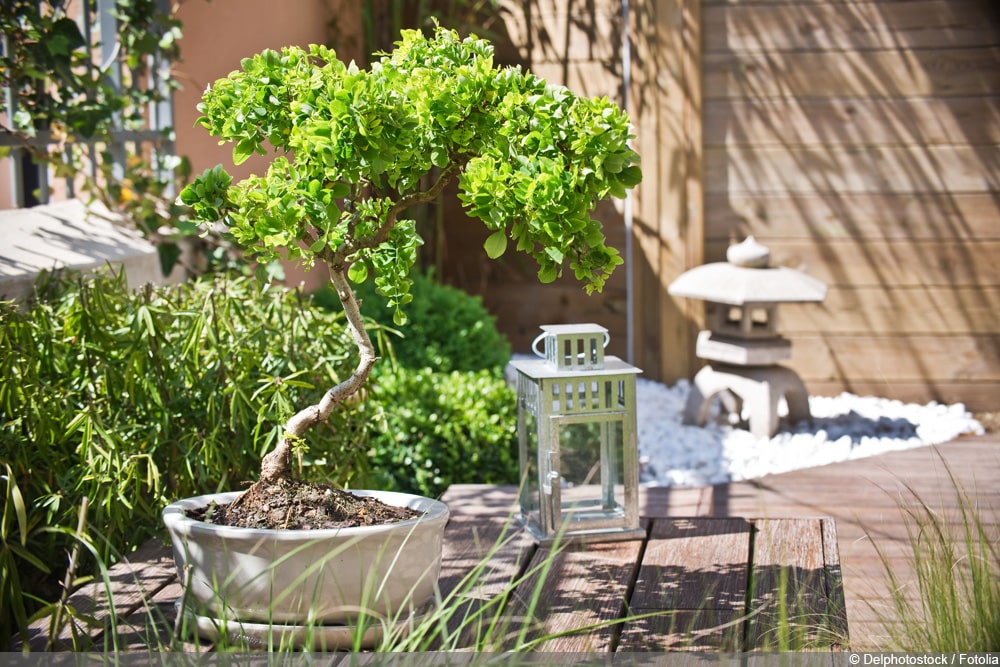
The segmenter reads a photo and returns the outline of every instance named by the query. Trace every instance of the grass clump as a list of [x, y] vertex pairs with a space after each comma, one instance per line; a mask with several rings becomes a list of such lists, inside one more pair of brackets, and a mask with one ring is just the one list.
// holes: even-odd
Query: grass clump
[[888, 633], [890, 650], [902, 651], [958, 652], [973, 653], [1000, 651], [1000, 538], [995, 510], [977, 505], [952, 472], [948, 471], [957, 496], [956, 508], [935, 508], [923, 500], [912, 487], [907, 486], [900, 507], [910, 543], [914, 581], [902, 581], [883, 550], [879, 551], [892, 591], [891, 604], [895, 619], [882, 619]]

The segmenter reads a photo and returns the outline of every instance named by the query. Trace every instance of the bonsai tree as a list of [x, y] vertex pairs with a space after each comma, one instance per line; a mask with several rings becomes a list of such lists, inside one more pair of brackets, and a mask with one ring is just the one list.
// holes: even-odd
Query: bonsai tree
[[622, 261], [617, 251], [607, 246], [601, 224], [590, 216], [597, 201], [612, 196], [622, 197], [641, 180], [637, 154], [629, 146], [630, 130], [628, 116], [607, 99], [586, 99], [517, 68], [495, 68], [489, 42], [438, 27], [431, 38], [417, 31], [404, 31], [396, 49], [365, 70], [338, 60], [333, 50], [322, 46], [268, 50], [242, 61], [242, 67], [204, 92], [199, 123], [233, 148], [233, 163], [240, 164], [254, 154], [274, 155], [265, 173], [236, 181], [221, 166], [205, 171], [178, 196], [201, 222], [216, 223], [251, 257], [270, 261], [283, 252], [308, 264], [325, 263], [361, 357], [353, 374], [288, 420], [280, 443], [262, 459], [261, 483], [271, 483], [290, 475], [293, 448], [308, 428], [326, 420], [334, 408], [363, 387], [377, 359], [351, 286], [371, 278], [394, 312], [396, 325], [406, 324], [403, 308], [411, 298], [409, 275], [421, 242], [407, 209], [434, 199], [457, 177], [460, 199], [470, 216], [478, 219], [491, 231], [484, 248], [490, 258], [500, 257], [511, 243], [537, 260], [539, 280], [553, 282], [568, 266], [589, 292], [601, 289], [610, 273]]

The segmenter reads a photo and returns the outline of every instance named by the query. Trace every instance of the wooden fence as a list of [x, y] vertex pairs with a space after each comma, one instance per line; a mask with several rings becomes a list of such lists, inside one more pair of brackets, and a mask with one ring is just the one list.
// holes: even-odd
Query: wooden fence
[[1000, 31], [998, 11], [986, 0], [702, 0], [604, 0], [582, 3], [565, 0], [540, 0], [508, 9], [508, 32], [519, 54], [531, 70], [583, 93], [608, 95], [629, 107], [646, 176], [633, 197], [631, 218], [611, 207], [601, 212], [615, 241], [624, 245], [627, 228], [632, 238], [632, 275], [617, 277], [602, 296], [586, 297], [572, 282], [537, 287], [529, 260], [492, 265], [473, 250], [482, 243], [452, 212], [448, 213], [446, 279], [482, 295], [517, 348], [523, 350], [540, 323], [595, 320], [608, 327], [619, 347], [650, 377], [671, 382], [697, 371], [692, 342], [703, 317], [701, 304], [667, 296], [666, 288], [682, 271], [707, 261], [722, 261], [727, 244], [751, 234], [771, 248], [773, 263], [799, 268], [829, 284], [824, 304], [781, 306], [779, 329], [793, 341], [792, 365], [815, 394], [835, 394], [845, 390], [915, 401], [962, 401], [971, 409], [997, 409], [1000, 404]]

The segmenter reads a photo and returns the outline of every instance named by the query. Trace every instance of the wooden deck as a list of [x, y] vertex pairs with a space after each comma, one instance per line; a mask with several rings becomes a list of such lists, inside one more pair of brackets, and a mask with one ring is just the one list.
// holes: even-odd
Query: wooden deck
[[912, 553], [901, 507], [912, 507], [916, 496], [959, 528], [955, 514], [959, 497], [951, 475], [978, 509], [981, 520], [994, 530], [994, 541], [1000, 537], [1000, 434], [994, 433], [985, 436], [965, 437], [934, 447], [924, 447], [765, 477], [757, 480], [695, 489], [648, 489], [643, 498], [645, 514], [696, 516], [832, 517], [836, 523], [852, 650], [884, 648], [886, 639], [885, 621], [895, 621], [886, 573], [877, 548], [888, 557], [898, 581], [915, 586], [911, 557]]
[[[524, 616], [528, 599], [539, 590], [534, 616], [545, 635], [606, 623], [603, 627], [545, 641], [537, 649], [546, 652], [616, 652], [686, 650], [735, 652], [780, 649], [786, 641], [802, 649], [839, 650], [846, 647], [848, 633], [834, 520], [827, 518], [668, 517], [654, 513], [645, 516], [646, 539], [569, 546], [554, 552], [534, 545], [522, 530], [516, 540], [490, 556], [491, 570], [479, 595], [486, 601], [522, 571], [528, 574], [512, 595], [514, 617]], [[453, 485], [443, 498], [454, 511], [447, 533], [441, 589], [448, 592], [497, 543], [515, 504], [515, 487], [480, 485]], [[778, 618], [784, 612], [793, 617], [793, 637], [780, 636]]]
[[[434, 649], [475, 647], [514, 651], [535, 641], [534, 649], [552, 653], [687, 650], [738, 652], [796, 647], [822, 651], [846, 647], [848, 632], [834, 522], [830, 518], [786, 519], [781, 518], [651, 517], [643, 520], [648, 531], [643, 539], [597, 543], [577, 543], [550, 548], [537, 545], [511, 516], [517, 493], [513, 487], [453, 486], [444, 497], [453, 511], [445, 535], [440, 588], [443, 600], [454, 594], [456, 614], [445, 622], [454, 638], [420, 647]], [[176, 633], [176, 602], [182, 595], [166, 545], [153, 540], [108, 573], [115, 605], [112, 610], [101, 585], [89, 585], [71, 597], [71, 606], [98, 619], [98, 624], [84, 630], [85, 640], [72, 642], [68, 630], [59, 634], [57, 648], [84, 650], [145, 650], [152, 646], [167, 646], [190, 651], [211, 648], [211, 642]], [[259, 631], [230, 623], [224, 633], [249, 650], [267, 648]], [[501, 629], [485, 643], [474, 639], [490, 632], [494, 611], [471, 625], [466, 619], [496, 600], [503, 600]], [[29, 641], [33, 651], [48, 645], [48, 623], [34, 625]], [[308, 647], [314, 650], [344, 648], [324, 629]], [[277, 642], [284, 641], [288, 630], [279, 629]]]
[[[650, 533], [646, 540], [569, 548], [551, 561], [547, 582], [536, 575], [521, 583], [511, 599], [513, 618], [526, 618], [525, 593], [540, 585], [546, 590], [534, 618], [544, 620], [546, 632], [667, 608], [671, 613], [554, 640], [541, 647], [547, 651], [696, 649], [737, 650], [768, 646], [771, 608], [756, 592], [782, 590], [803, 614], [821, 610], [823, 631], [807, 638], [817, 648], [838, 648], [849, 623], [851, 651], [885, 647], [883, 619], [893, 620], [884, 567], [875, 546], [889, 557], [895, 574], [904, 582], [912, 577], [907, 534], [900, 507], [912, 502], [911, 492], [945, 516], [958, 505], [953, 476], [980, 510], [981, 517], [995, 531], [1000, 503], [1000, 441], [994, 436], [962, 438], [939, 446], [914, 449], [731, 484], [693, 489], [653, 488], [642, 492], [642, 511]], [[92, 629], [96, 650], [113, 648], [141, 649], [156, 641], [169, 643], [176, 599], [181, 595], [167, 547], [152, 541], [109, 573], [119, 621], [115, 636]], [[446, 536], [441, 588], [445, 594], [456, 589], [497, 539], [510, 517], [514, 495], [511, 487], [462, 485], [450, 487], [444, 498], [454, 511]], [[546, 554], [520, 531], [489, 557], [490, 567], [478, 576], [476, 588], [465, 592], [471, 604], [482, 603], [503, 590], [516, 575], [545, 560]], [[82, 589], [71, 601], [81, 611], [92, 613], [106, 627], [111, 616], [104, 597]], [[44, 648], [48, 634], [40, 623], [28, 639], [34, 649]]]

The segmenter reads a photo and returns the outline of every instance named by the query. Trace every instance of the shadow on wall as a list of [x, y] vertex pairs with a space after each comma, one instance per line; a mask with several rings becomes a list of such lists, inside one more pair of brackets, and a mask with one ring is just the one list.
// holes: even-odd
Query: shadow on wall
[[996, 231], [1000, 130], [1000, 26], [988, 2], [963, 0], [930, 4], [917, 10], [892, 4], [793, 3], [776, 7], [705, 3], [703, 60], [706, 229], [706, 261], [719, 260], [730, 240], [752, 234], [769, 245], [777, 262], [801, 268], [832, 287], [823, 309], [790, 311], [782, 327], [797, 339], [795, 363], [808, 384], [861, 390], [871, 387], [898, 388], [925, 399], [974, 401], [948, 393], [954, 384], [994, 383], [1000, 379], [1000, 356], [996, 353], [1000, 243]]

